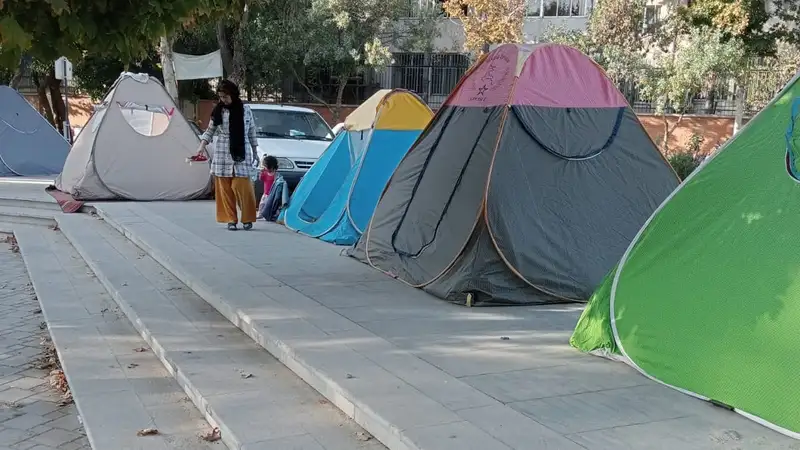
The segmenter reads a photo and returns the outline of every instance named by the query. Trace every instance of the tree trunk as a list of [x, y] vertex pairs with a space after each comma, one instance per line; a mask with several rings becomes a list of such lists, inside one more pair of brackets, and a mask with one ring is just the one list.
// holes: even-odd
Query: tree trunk
[[663, 133], [661, 147], [662, 152], [665, 157], [670, 157], [669, 152], [670, 153], [668, 141], [669, 141], [669, 123], [667, 115], [663, 113], [662, 117], [663, 123]]
[[338, 123], [340, 117], [342, 105], [344, 91], [349, 77], [349, 74], [344, 73], [340, 75], [338, 81], [338, 87], [337, 91], [336, 104], [333, 113], [333, 119], [334, 123]]
[[23, 55], [20, 59], [20, 61], [10, 81], [9, 86], [13, 89], [18, 90], [20, 84], [24, 75], [27, 65], [27, 58]]
[[55, 122], [52, 109], [47, 94], [47, 86], [45, 82], [41, 80], [40, 76], [35, 71], [32, 75], [32, 80], [37, 90], [37, 95], [39, 103], [39, 109], [47, 120], [55, 127], [59, 126]]
[[704, 114], [709, 115], [714, 115], [715, 111], [716, 90], [712, 88], [707, 91], [707, 95], [705, 101], [704, 110]]
[[174, 101], [178, 102], [178, 87], [173, 64], [173, 52], [174, 36], [163, 36], [160, 38], [159, 51], [160, 55], [165, 88]]
[[747, 91], [746, 86], [743, 80], [738, 80], [736, 87], [735, 98], [734, 126], [733, 130], [734, 136], [743, 127], [747, 96]]
[[64, 123], [67, 119], [67, 115], [66, 106], [63, 99], [61, 89], [62, 84], [61, 80], [56, 79], [55, 76], [54, 68], [50, 68], [50, 73], [46, 78], [50, 96], [50, 100], [57, 125], [58, 130], [64, 135]]
[[244, 34], [246, 31], [246, 25], [249, 19], [249, 5], [245, 1], [241, 17], [236, 27], [233, 39], [232, 71], [229, 75], [229, 79], [238, 85], [243, 86], [245, 79], [245, 71], [246, 67], [245, 58], [245, 51]]
[[226, 22], [224, 19], [219, 19], [217, 23], [216, 31], [218, 44], [220, 48], [222, 61], [225, 74], [229, 77], [233, 71], [233, 56], [231, 50], [230, 44], [228, 40]]
[[[331, 113], [334, 118], [338, 121], [338, 113], [335, 108], [333, 108], [321, 97], [313, 92], [310, 87], [306, 84], [304, 80], [297, 71], [296, 68], [292, 67], [292, 72], [296, 81], [304, 88], [310, 97], [319, 103], [325, 106]], [[343, 94], [343, 88], [342, 90], [342, 96]]]

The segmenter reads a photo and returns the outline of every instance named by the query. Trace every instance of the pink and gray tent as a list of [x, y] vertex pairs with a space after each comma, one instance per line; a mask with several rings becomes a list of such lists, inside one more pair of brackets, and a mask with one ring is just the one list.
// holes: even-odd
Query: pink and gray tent
[[364, 235], [349, 254], [392, 276], [452, 302], [471, 305], [532, 304], [585, 301], [619, 259], [642, 224], [679, 183], [674, 172], [657, 149], [621, 93], [593, 61], [573, 48], [546, 43], [538, 46], [502, 45], [483, 58], [466, 74], [414, 146], [398, 166], [384, 192]]

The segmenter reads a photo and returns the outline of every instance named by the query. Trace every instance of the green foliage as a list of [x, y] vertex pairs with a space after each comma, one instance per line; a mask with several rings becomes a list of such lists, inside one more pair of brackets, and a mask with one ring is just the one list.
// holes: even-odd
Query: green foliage
[[[96, 101], [102, 98], [110, 89], [121, 73], [126, 70], [126, 65], [120, 58], [92, 55], [87, 53], [73, 64], [76, 87]], [[161, 80], [162, 74], [159, 64], [159, 57], [151, 47], [147, 57], [128, 65], [127, 71], [137, 73], [147, 73]]]
[[602, 47], [609, 46], [627, 48], [635, 52], [640, 50], [643, 46], [642, 36], [644, 32], [643, 25], [645, 0], [602, 0], [597, 2], [589, 20], [588, 30], [595, 45]]
[[639, 81], [641, 95], [653, 103], [658, 114], [663, 114], [669, 110], [679, 113], [684, 113], [695, 94], [710, 87], [716, 78], [720, 77], [740, 75], [745, 67], [745, 49], [741, 40], [737, 38], [726, 39], [719, 30], [705, 28], [693, 29], [686, 35], [676, 35], [670, 47], [666, 49], [654, 49], [647, 63], [643, 65]]
[[562, 26], [548, 26], [541, 40], [545, 42], [556, 42], [575, 47], [591, 57], [604, 68], [609, 77], [616, 81], [631, 80], [637, 79], [641, 75], [647, 43], [655, 40], [642, 28], [644, 5], [644, 0], [602, 0], [597, 3], [591, 15], [587, 31], [570, 30]]
[[339, 73], [348, 75], [360, 67], [371, 67], [387, 65], [391, 62], [391, 55], [388, 48], [380, 42], [379, 35], [391, 27], [394, 21], [399, 20], [408, 2], [401, 0], [311, 0], [311, 7], [308, 17], [307, 42], [304, 64], [313, 64], [320, 61], [328, 62]]
[[764, 58], [760, 61], [751, 65], [748, 75], [743, 81], [746, 87], [747, 95], [747, 104], [748, 110], [758, 110], [766, 106], [783, 86], [796, 74], [800, 63], [800, 49], [797, 45], [779, 40], [776, 44], [776, 52], [774, 57]]
[[[219, 44], [217, 40], [216, 33], [215, 21], [207, 19], [201, 19], [185, 26], [177, 35], [173, 48], [173, 52], [194, 55], [201, 55], [210, 53], [219, 49]], [[199, 99], [212, 99], [216, 97], [214, 91], [210, 86], [208, 80], [179, 80], [178, 87], [179, 98], [191, 101], [195, 101]]]
[[705, 27], [715, 29], [720, 32], [724, 40], [735, 38], [741, 39], [748, 56], [765, 56], [774, 54], [775, 48], [775, 35], [769, 32], [767, 25], [772, 17], [767, 11], [762, 0], [693, 0], [688, 8], [683, 8], [680, 12], [684, 21], [689, 25], [695, 28]]
[[9, 85], [14, 74], [13, 71], [0, 67], [0, 85]]
[[590, 34], [582, 30], [569, 29], [563, 25], [557, 25], [549, 24], [543, 33], [540, 39], [541, 42], [556, 43], [570, 46], [577, 49], [590, 56], [595, 56], [598, 50], [591, 38]]
[[307, 40], [306, 31], [310, 25], [309, 20], [310, 0], [292, 0], [284, 2], [275, 2], [262, 5], [254, 9], [245, 30], [245, 58], [249, 82], [253, 85], [257, 85], [262, 89], [273, 91], [278, 90], [288, 75], [290, 78], [294, 69], [301, 66], [306, 52]]
[[108, 0], [27, 0], [3, 2], [0, 12], [0, 44], [2, 48], [0, 63], [8, 67], [16, 63], [22, 53], [26, 52], [43, 61], [50, 61], [64, 55], [77, 60], [84, 50], [98, 56], [115, 56], [126, 62], [146, 57], [154, 41], [166, 33], [180, 28], [183, 22], [198, 12], [218, 8], [222, 0], [149, 0], [145, 5], [141, 2], [112, 2]]
[[800, 27], [796, 24], [800, 23], [800, 3], [796, 0], [771, 0], [774, 10], [774, 15], [778, 20], [774, 21], [769, 31], [774, 38], [795, 45], [800, 45]]
[[435, 49], [434, 46], [434, 41], [441, 36], [441, 31], [439, 25], [439, 21], [443, 14], [442, 8], [438, 2], [433, 4], [423, 4], [414, 2], [411, 6], [408, 17], [394, 23], [395, 27], [391, 31], [391, 35], [387, 38], [402, 51], [411, 52], [433, 53]]
[[668, 161], [675, 171], [681, 180], [686, 179], [702, 162], [704, 158], [701, 154], [701, 148], [705, 138], [701, 135], [695, 133], [690, 138], [685, 149], [669, 156]]

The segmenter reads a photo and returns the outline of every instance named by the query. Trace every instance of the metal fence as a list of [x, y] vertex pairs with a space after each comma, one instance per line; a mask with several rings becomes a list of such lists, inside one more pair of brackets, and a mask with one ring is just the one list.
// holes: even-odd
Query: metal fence
[[[737, 81], [731, 78], [722, 78], [714, 81], [710, 89], [695, 93], [687, 104], [687, 109], [681, 112], [686, 114], [701, 115], [734, 116], [736, 111], [737, 97]], [[744, 117], [751, 117], [756, 114], [767, 105], [772, 98], [780, 91], [789, 80], [791, 75], [767, 69], [756, 68], [748, 71], [744, 78], [746, 98], [744, 108]], [[640, 90], [635, 83], [627, 82], [617, 83], [618, 87], [637, 113], [646, 114], [652, 114], [656, 112], [656, 107], [652, 102], [642, 96]], [[674, 113], [679, 112], [667, 107], [667, 113]]]
[[[428, 55], [408, 53], [396, 54], [394, 64], [384, 69], [377, 70], [370, 74], [373, 84], [385, 88], [402, 88], [416, 92], [433, 108], [439, 108], [469, 67], [469, 60], [466, 56], [458, 54], [440, 54]], [[717, 79], [710, 88], [702, 92], [697, 92], [687, 104], [688, 108], [683, 112], [687, 114], [726, 116], [734, 116], [736, 109], [737, 84], [733, 79]], [[791, 75], [767, 69], [756, 68], [749, 71], [745, 77], [746, 88], [745, 116], [752, 116], [762, 109], [783, 87]], [[650, 114], [657, 112], [654, 104], [643, 97], [635, 82], [618, 82], [618, 87], [637, 113]]]
[[[401, 88], [415, 92], [434, 109], [440, 107], [469, 68], [470, 60], [466, 55], [454, 53], [431, 54], [413, 53], [395, 53], [393, 65], [383, 68], [364, 71], [351, 78], [346, 86], [343, 104], [358, 105], [381, 88]], [[736, 109], [737, 86], [735, 80], [722, 78], [715, 81], [709, 89], [695, 93], [687, 104], [688, 108], [682, 112], [686, 114], [723, 116], [734, 116]], [[761, 110], [788, 81], [790, 75], [769, 69], [757, 68], [749, 71], [744, 79], [746, 96], [744, 112], [746, 117], [751, 117]], [[291, 101], [314, 103], [321, 98], [329, 103], [335, 103], [336, 84], [324, 76], [318, 78], [317, 95], [311, 97], [306, 90], [295, 83], [290, 91], [284, 88], [278, 97], [270, 97], [276, 101]], [[618, 87], [637, 113], [652, 114], [656, 112], [654, 104], [643, 96], [636, 83], [619, 82]], [[679, 112], [667, 109], [668, 114]]]
[[[438, 108], [455, 88], [461, 78], [469, 67], [470, 61], [468, 56], [456, 53], [425, 54], [421, 53], [394, 53], [394, 63], [386, 67], [359, 71], [348, 79], [342, 95], [342, 104], [357, 105], [364, 101], [380, 89], [395, 88], [405, 89], [414, 92], [433, 108]], [[321, 100], [330, 104], [335, 104], [339, 86], [338, 79], [326, 69], [308, 69], [302, 74], [305, 83], [299, 83], [293, 74], [281, 77], [285, 82], [272, 84], [268, 86], [247, 86], [250, 101], [271, 101], [285, 103], [317, 103]]]
[[[468, 56], [457, 53], [395, 53], [393, 64], [383, 68], [362, 70], [349, 78], [343, 92], [342, 104], [357, 106], [380, 89], [393, 88], [406, 89], [416, 93], [434, 109], [440, 107], [469, 68], [470, 60]], [[248, 100], [287, 103], [336, 103], [339, 81], [329, 70], [308, 68], [303, 74], [305, 83], [299, 83], [293, 74], [277, 74], [275, 82], [263, 86], [247, 85], [246, 89]], [[752, 116], [763, 108], [790, 78], [791, 74], [766, 68], [756, 68], [749, 71], [745, 79], [746, 89], [745, 116]], [[695, 94], [684, 113], [702, 115], [731, 116], [735, 115], [737, 86], [733, 79], [718, 79], [710, 89]], [[653, 103], [644, 98], [635, 83], [619, 82], [618, 87], [637, 113], [651, 114], [656, 112]], [[36, 87], [29, 77], [24, 77], [20, 91], [27, 94], [36, 94]], [[79, 94], [71, 86], [69, 95]]]

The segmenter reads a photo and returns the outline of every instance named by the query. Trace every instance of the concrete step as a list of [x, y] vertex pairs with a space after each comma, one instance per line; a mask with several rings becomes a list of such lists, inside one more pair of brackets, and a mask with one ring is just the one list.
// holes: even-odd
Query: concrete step
[[[97, 213], [155, 259], [229, 320], [392, 450], [424, 450], [459, 449], [504, 450], [511, 448], [556, 448], [560, 450], [577, 450], [581, 447], [559, 434], [390, 342], [224, 250], [222, 242], [214, 243], [137, 204], [98, 205]], [[383, 275], [360, 264], [338, 256], [339, 249], [324, 244], [304, 247], [305, 242], [320, 243], [313, 240], [302, 240], [286, 230], [270, 228], [262, 233], [286, 233], [286, 239], [272, 240], [263, 250], [287, 256], [293, 252], [302, 252], [315, 258], [296, 270], [295, 277], [321, 278], [322, 267], [340, 269], [326, 274], [334, 287], [335, 280], [374, 277], [383, 279]], [[228, 233], [232, 242], [238, 240], [250, 247], [261, 245], [257, 229], [251, 233]]]
[[142, 250], [102, 221], [86, 215], [64, 215], [59, 217], [60, 227], [143, 337], [209, 421], [220, 429], [223, 441], [232, 449], [253, 450], [356, 450], [377, 450], [385, 448], [279, 362], [261, 348]]
[[20, 224], [52, 226], [57, 224], [54, 218], [56, 214], [62, 214], [59, 209], [58, 211], [46, 209], [15, 206], [0, 206], [0, 222], [8, 222]]
[[61, 210], [57, 202], [51, 198], [50, 201], [26, 199], [27, 198], [0, 197], [0, 206], [5, 207], [20, 208], [31, 209], [60, 212]]
[[[93, 450], [223, 450], [222, 442], [210, 443], [201, 439], [211, 428], [118, 308], [83, 260], [60, 232], [45, 227], [17, 224], [12, 226], [30, 277], [89, 440]], [[156, 436], [138, 437], [137, 431], [153, 427], [160, 432]]]

